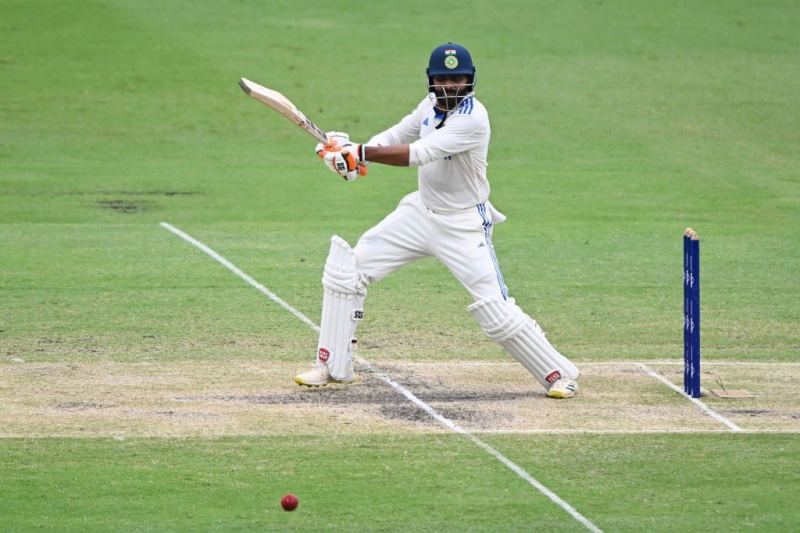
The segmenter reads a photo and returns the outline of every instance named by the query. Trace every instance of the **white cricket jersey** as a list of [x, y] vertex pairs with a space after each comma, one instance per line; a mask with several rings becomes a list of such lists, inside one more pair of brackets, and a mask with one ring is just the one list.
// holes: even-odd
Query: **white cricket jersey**
[[418, 166], [418, 183], [421, 201], [429, 209], [439, 212], [454, 211], [473, 207], [488, 201], [490, 187], [486, 175], [488, 147], [491, 133], [487, 110], [472, 94], [465, 98], [455, 110], [449, 112], [443, 127], [436, 129], [445, 115], [436, 115], [433, 99], [426, 97], [413, 111], [394, 126], [372, 138], [367, 145], [385, 145], [410, 144], [410, 157], [409, 166]]

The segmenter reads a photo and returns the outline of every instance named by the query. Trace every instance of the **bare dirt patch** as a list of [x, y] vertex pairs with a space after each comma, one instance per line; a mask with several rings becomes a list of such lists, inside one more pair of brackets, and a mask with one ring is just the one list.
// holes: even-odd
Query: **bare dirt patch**
[[[97, 437], [254, 435], [415, 432], [441, 432], [449, 430], [371, 372], [360, 367], [361, 381], [351, 386], [332, 386], [316, 389], [300, 388], [290, 379], [304, 365], [255, 360], [230, 362], [98, 363], [0, 363], [0, 437], [78, 436]], [[439, 362], [382, 364], [377, 370], [404, 387], [443, 416], [470, 432], [631, 431], [725, 431], [726, 427], [631, 363], [583, 363], [580, 393], [575, 400], [558, 401], [547, 398], [539, 384], [516, 363]], [[718, 389], [715, 379], [758, 393], [755, 398], [740, 400], [703, 397], [701, 401], [746, 430], [800, 431], [800, 366], [781, 365], [781, 383], [774, 383], [775, 366], [733, 365], [715, 367], [712, 363], [704, 369], [703, 386]], [[659, 365], [650, 367], [677, 384], [681, 378], [680, 365]]]

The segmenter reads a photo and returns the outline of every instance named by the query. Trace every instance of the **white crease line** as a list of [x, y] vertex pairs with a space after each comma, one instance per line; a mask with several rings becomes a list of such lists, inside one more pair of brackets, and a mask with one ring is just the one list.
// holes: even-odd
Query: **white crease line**
[[[800, 366], [800, 363], [796, 362], [774, 361], [764, 361], [760, 362], [744, 361], [718, 361], [706, 359], [702, 361], [702, 366]], [[683, 362], [679, 360], [673, 361], [650, 361], [635, 363], [641, 365], [678, 365], [683, 368]], [[606, 363], [582, 363], [585, 364], [596, 364], [600, 365], [605, 364], [617, 364], [612, 362]], [[635, 362], [628, 362], [633, 364]]]
[[[596, 434], [600, 435], [609, 434], [619, 434], [623, 435], [636, 434], [726, 434], [730, 433], [730, 429], [670, 429], [616, 430], [568, 429], [523, 429], [517, 430], [512, 429], [508, 430], [478, 430], [473, 432], [477, 434], [529, 434], [533, 435], [540, 434], [561, 434], [565, 435], [586, 434]], [[740, 433], [753, 434], [800, 434], [800, 429], [760, 429], [744, 430]]]
[[[603, 362], [581, 361], [580, 367], [595, 366], [628, 366], [633, 365], [637, 366], [642, 365], [675, 366], [683, 370], [683, 361], [678, 359], [671, 361], [605, 361]], [[764, 366], [768, 367], [773, 366], [800, 366], [800, 363], [791, 362], [769, 361], [764, 362], [712, 361], [703, 360], [703, 366]], [[520, 364], [511, 360], [505, 361], [468, 361], [458, 360], [458, 366], [463, 367], [506, 366], [520, 368]], [[401, 363], [393, 363], [405, 366], [414, 366], [448, 365], [452, 364], [448, 362], [432, 361], [418, 361], [404, 361]]]
[[[371, 364], [359, 357], [354, 358], [381, 380], [388, 384], [440, 423], [456, 432], [464, 435], [471, 439], [474, 443], [489, 453], [559, 506], [589, 530], [595, 533], [603, 532], [570, 505], [531, 476], [525, 471], [496, 450], [450, 420], [444, 417], [409, 391], [384, 374], [377, 372]], [[216, 260], [257, 289], [279, 304], [319, 333], [319, 327], [304, 315], [292, 307], [262, 285], [258, 283], [224, 258], [205, 245], [173, 226], [165, 222], [160, 222], [161, 226], [197, 247]]]
[[648, 368], [645, 364], [638, 365], [649, 375], [657, 379], [684, 397], [696, 404], [700, 409], [713, 418], [727, 426], [733, 431], [739, 432], [743, 430], [731, 421], [716, 412], [697, 399], [687, 395], [684, 391], [662, 376]]
[[165, 222], [161, 222], [159, 225], [197, 247], [216, 260], [225, 266], [249, 284], [273, 300], [317, 332], [319, 332], [319, 327], [304, 315], [292, 307], [267, 288], [253, 279], [227, 260], [205, 245], [182, 231]]

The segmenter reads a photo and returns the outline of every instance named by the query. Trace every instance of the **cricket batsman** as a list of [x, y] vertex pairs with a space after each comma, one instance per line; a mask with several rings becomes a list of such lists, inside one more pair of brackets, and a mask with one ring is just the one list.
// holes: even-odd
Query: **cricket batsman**
[[506, 219], [489, 201], [490, 186], [486, 175], [488, 147], [491, 131], [487, 111], [475, 96], [476, 72], [469, 50], [459, 44], [447, 43], [432, 50], [427, 70], [428, 94], [415, 109], [398, 123], [362, 144], [351, 142], [347, 134], [334, 132], [330, 134], [337, 142], [333, 146], [317, 145], [316, 152], [330, 169], [350, 182], [358, 177], [358, 166], [373, 163], [418, 168], [418, 190], [403, 198], [395, 210], [361, 237], [354, 248], [338, 236], [333, 236], [322, 279], [323, 295], [321, 326], [316, 359], [312, 369], [296, 376], [295, 381], [302, 386], [324, 386], [330, 383], [352, 384], [359, 379], [353, 368], [351, 346], [358, 322], [363, 318], [367, 287], [407, 264], [426, 257], [437, 257], [468, 291], [474, 301], [467, 309], [487, 335], [499, 344], [532, 374], [552, 398], [572, 398], [577, 390], [578, 368], [552, 346], [537, 323], [518, 306], [508, 293], [491, 240], [493, 225]]

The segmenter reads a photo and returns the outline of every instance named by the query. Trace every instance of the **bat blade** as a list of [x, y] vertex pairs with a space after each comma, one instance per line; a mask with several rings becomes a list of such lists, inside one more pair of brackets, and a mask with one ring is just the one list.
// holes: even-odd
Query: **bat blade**
[[265, 87], [245, 78], [241, 78], [239, 84], [243, 91], [251, 97], [261, 102], [279, 113], [303, 129], [319, 141], [327, 146], [331, 146], [331, 142], [327, 134], [318, 127], [309, 119], [287, 98], [277, 91]]

